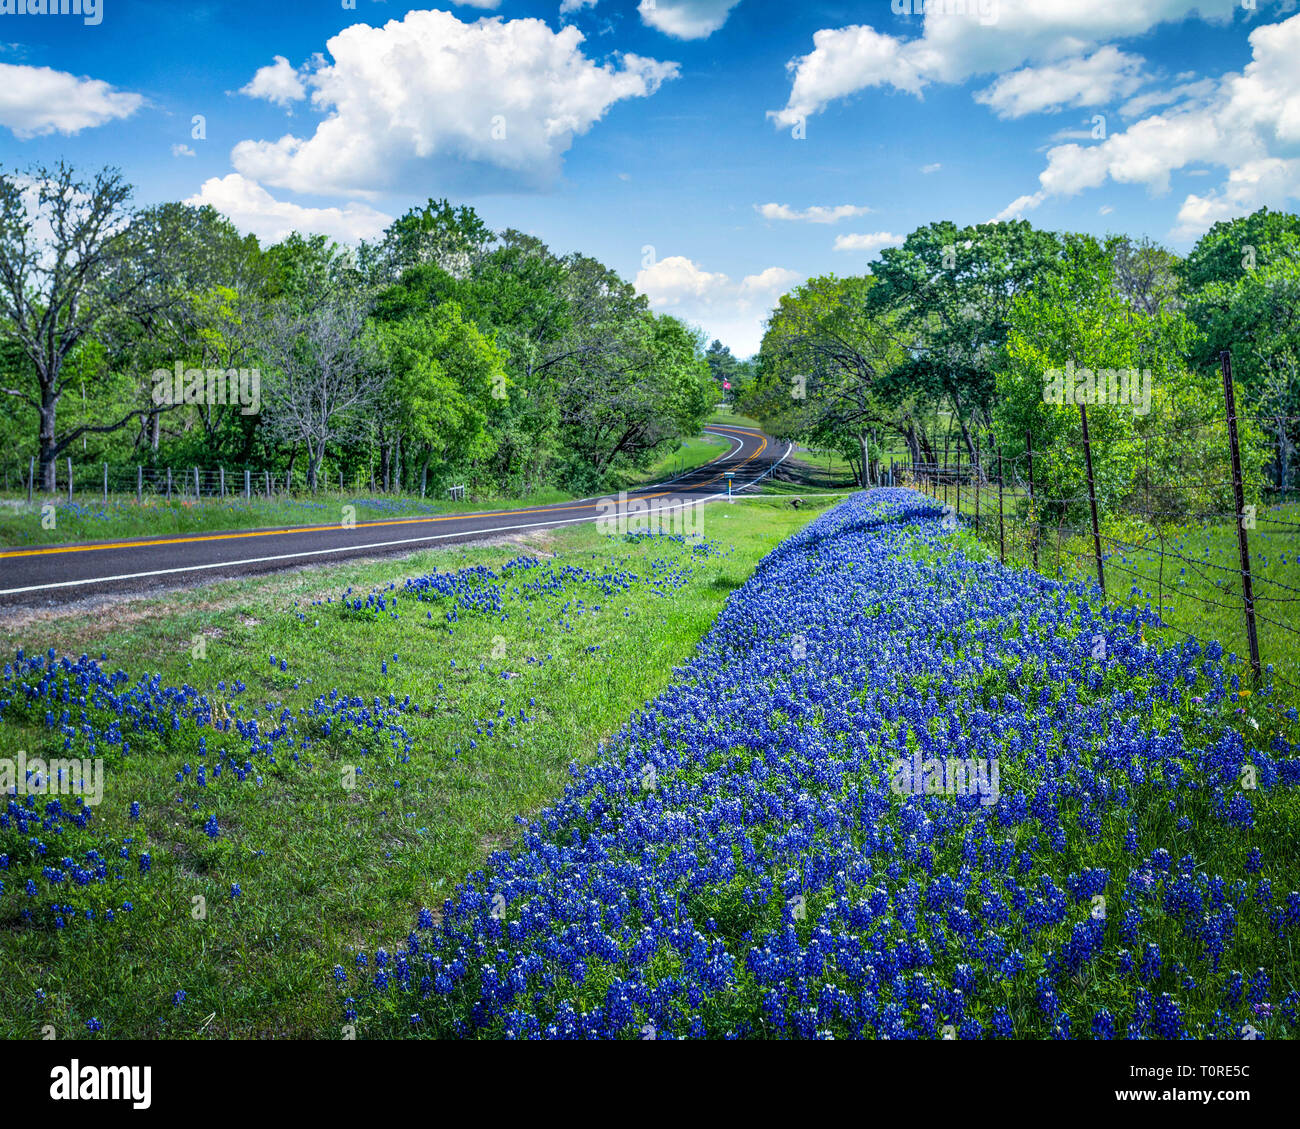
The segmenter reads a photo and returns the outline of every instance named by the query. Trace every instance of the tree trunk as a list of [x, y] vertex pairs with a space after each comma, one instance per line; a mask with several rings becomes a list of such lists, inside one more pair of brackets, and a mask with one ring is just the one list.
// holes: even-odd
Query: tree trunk
[[42, 400], [39, 412], [39, 452], [40, 476], [43, 490], [53, 493], [56, 488], [56, 420], [58, 396], [51, 385], [42, 389]]

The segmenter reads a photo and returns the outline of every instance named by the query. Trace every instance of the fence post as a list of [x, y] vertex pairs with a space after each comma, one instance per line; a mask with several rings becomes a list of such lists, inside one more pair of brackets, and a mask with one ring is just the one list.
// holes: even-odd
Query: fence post
[[955, 509], [956, 515], [959, 521], [961, 514], [961, 442], [956, 443], [956, 467], [955, 472], [956, 476], [955, 485]]
[[1244, 492], [1239, 450], [1234, 391], [1232, 381], [1230, 351], [1224, 350], [1221, 355], [1222, 372], [1232, 468], [1237, 530], [1246, 624], [1252, 669], [1256, 680], [1260, 677], [1261, 671], [1254, 603], [1253, 584], [1245, 519]]
[[219, 468], [220, 486], [220, 495], [223, 500], [226, 494], [225, 477], [224, 466]]
[[245, 492], [246, 501], [251, 499], [251, 471], [247, 468], [245, 468], [244, 476]]
[[196, 465], [193, 469], [195, 488], [195, 495], [196, 501], [200, 499], [201, 493], [199, 470]]
[[943, 501], [946, 507], [948, 500], [949, 456], [949, 437], [946, 433], [945, 437], [944, 458], [942, 477], [943, 489]]
[[143, 477], [141, 464], [137, 464], [137, 502], [142, 503]]
[[1004, 517], [1003, 486], [1003, 471], [1001, 450], [999, 446], [997, 450], [998, 470], [998, 499], [999, 503], [998, 510], [999, 547], [1000, 562], [1005, 564]]
[[1104, 598], [1106, 593], [1102, 553], [1101, 549], [1096, 501], [1093, 463], [1091, 455], [1089, 431], [1085, 405], [1081, 400], [1079, 404], [1080, 409], [1087, 479], [1095, 557], [1099, 584]]
[[72, 460], [68, 457], [66, 461], [68, 472], [68, 502], [71, 503], [73, 499], [73, 475]]
[[172, 497], [173, 481], [173, 474], [172, 469], [168, 466], [167, 473], [167, 492], [166, 496], [168, 501], [170, 501]]
[[1035, 508], [1033, 466], [1032, 432], [1027, 430], [1026, 435], [1029, 490], [1029, 499], [1028, 514], [1030, 527], [1029, 531], [1031, 543], [1033, 568], [1037, 571], [1039, 564], [1037, 522], [1037, 516]]
[[975, 533], [978, 538], [980, 529], [980, 508], [982, 489], [982, 471], [980, 438], [977, 432], [975, 440], [975, 462], [973, 478], [973, 483], [975, 491], [975, 508], [974, 517]]
[[36, 461], [34, 456], [30, 457], [28, 486], [27, 495], [27, 501], [30, 506], [33, 499], [34, 479], [35, 465]]
[[269, 471], [269, 469], [264, 470], [266, 495], [269, 501], [271, 497], [271, 481]]

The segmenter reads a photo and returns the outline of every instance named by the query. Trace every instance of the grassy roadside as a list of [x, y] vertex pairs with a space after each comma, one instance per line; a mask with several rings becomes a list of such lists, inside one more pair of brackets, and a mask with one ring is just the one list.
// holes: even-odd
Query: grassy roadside
[[[1214, 638], [1243, 659], [1249, 655], [1243, 611], [1236, 527], [1230, 522], [1202, 522], [1158, 531], [1139, 525], [1102, 524], [1103, 558], [1110, 601], [1155, 610], [1169, 627], [1161, 633], [1171, 643], [1192, 634], [1203, 642]], [[1282, 696], [1300, 703], [1300, 629], [1300, 605], [1296, 591], [1300, 586], [1300, 503], [1261, 508], [1257, 526], [1249, 535], [1257, 614], [1257, 634], [1262, 662], [1294, 687]], [[1049, 576], [1094, 583], [1097, 575], [1092, 537], [1059, 532], [1045, 527], [1039, 547], [1040, 571]], [[1029, 565], [1032, 551], [1023, 517], [1016, 513], [1013, 499], [1004, 500], [1004, 537], [1007, 563]], [[979, 541], [968, 528], [960, 534], [972, 556], [998, 557], [997, 498], [982, 495], [982, 532]], [[971, 522], [970, 499], [963, 500], [962, 519], [966, 526]]]
[[[591, 760], [599, 740], [660, 691], [758, 561], [823, 508], [765, 501], [707, 507], [702, 525], [712, 551], [660, 538], [603, 538], [591, 525], [562, 529], [519, 546], [433, 550], [402, 559], [319, 567], [252, 581], [218, 583], [175, 597], [0, 628], [7, 663], [17, 652], [102, 655], [101, 670], [129, 672], [81, 705], [90, 666], [56, 676], [47, 700], [27, 706], [9, 675], [0, 687], [0, 757], [102, 756], [105, 798], [89, 818], [69, 800], [0, 829], [0, 1037], [37, 1038], [47, 1024], [61, 1037], [87, 1034], [93, 1020], [101, 1037], [337, 1037], [341, 1031], [330, 971], [355, 949], [401, 939], [420, 906], [437, 907], [455, 885], [514, 836], [516, 817], [534, 812], [563, 791], [571, 763]], [[495, 570], [500, 584], [460, 571], [458, 609], [448, 595], [421, 601], [401, 591], [404, 578], [480, 567]], [[542, 559], [542, 567], [502, 569], [523, 550]], [[347, 588], [360, 609], [340, 606]]]
[[[110, 495], [107, 504], [96, 494], [68, 501], [65, 494], [37, 497], [28, 505], [24, 494], [0, 498], [0, 548], [104, 540], [119, 538], [332, 523], [343, 521], [344, 507], [353, 507], [358, 521], [558, 504], [577, 497], [558, 488], [546, 488], [519, 499], [479, 493], [460, 501], [396, 494], [372, 496], [324, 490], [312, 497], [194, 498], [146, 496], [141, 503], [132, 495]], [[643, 471], [623, 475], [610, 486], [614, 491], [662, 481], [715, 459], [729, 447], [722, 438], [706, 435], [684, 441], [679, 449], [667, 453]]]

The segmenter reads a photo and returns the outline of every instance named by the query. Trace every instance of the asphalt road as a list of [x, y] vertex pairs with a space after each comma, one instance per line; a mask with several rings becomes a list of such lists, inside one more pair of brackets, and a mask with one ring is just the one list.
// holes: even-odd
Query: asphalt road
[[325, 525], [203, 533], [66, 545], [0, 550], [0, 606], [35, 606], [68, 602], [103, 593], [154, 593], [209, 578], [258, 574], [313, 563], [407, 552], [513, 532], [556, 527], [611, 517], [629, 507], [675, 508], [727, 494], [726, 472], [734, 472], [732, 490], [740, 491], [764, 479], [789, 451], [754, 429], [718, 425], [705, 430], [729, 438], [732, 449], [711, 462], [670, 481], [614, 496], [536, 507], [355, 522], [355, 526]]

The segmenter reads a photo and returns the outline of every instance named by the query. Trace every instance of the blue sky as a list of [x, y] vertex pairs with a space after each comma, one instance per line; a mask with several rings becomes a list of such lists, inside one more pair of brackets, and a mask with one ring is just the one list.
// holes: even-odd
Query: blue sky
[[14, 12], [24, 0], [0, 0], [0, 162], [10, 169], [63, 157], [81, 166], [119, 165], [144, 204], [172, 198], [211, 203], [268, 242], [297, 227], [355, 242], [431, 195], [471, 203], [492, 227], [530, 230], [559, 251], [584, 250], [636, 281], [657, 309], [681, 315], [746, 355], [757, 348], [763, 318], [781, 292], [816, 273], [863, 273], [880, 249], [934, 219], [967, 223], [1022, 216], [1043, 227], [1148, 234], [1184, 251], [1212, 222], [1267, 206], [1294, 209], [1300, 192], [1300, 23], [1293, 0], [958, 0], [788, 4], [769, 0], [487, 0], [432, 8], [379, 0], [286, 0], [280, 3], [102, 0], [81, 15]]

